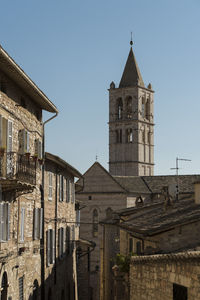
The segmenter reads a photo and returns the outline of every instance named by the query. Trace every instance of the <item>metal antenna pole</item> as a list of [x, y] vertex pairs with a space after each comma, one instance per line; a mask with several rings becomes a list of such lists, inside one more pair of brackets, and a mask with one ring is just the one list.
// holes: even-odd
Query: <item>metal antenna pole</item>
[[179, 174], [178, 170], [179, 170], [178, 162], [181, 161], [192, 161], [189, 159], [185, 159], [176, 157], [176, 167], [175, 168], [169, 168], [173, 170], [174, 169], [176, 170], [177, 182], [177, 199], [178, 201], [179, 189]]

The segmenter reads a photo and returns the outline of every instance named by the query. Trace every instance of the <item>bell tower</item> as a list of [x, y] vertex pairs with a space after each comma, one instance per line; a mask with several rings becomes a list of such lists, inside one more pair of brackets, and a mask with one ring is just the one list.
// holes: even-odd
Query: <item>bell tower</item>
[[133, 42], [132, 39], [130, 43], [131, 47], [130, 50], [123, 74], [118, 88], [115, 87], [115, 83], [111, 81], [109, 92], [109, 171], [111, 175], [128, 176], [134, 176], [153, 175], [154, 171], [154, 132], [153, 113], [154, 93], [150, 83], [146, 88], [145, 86], [132, 49]]

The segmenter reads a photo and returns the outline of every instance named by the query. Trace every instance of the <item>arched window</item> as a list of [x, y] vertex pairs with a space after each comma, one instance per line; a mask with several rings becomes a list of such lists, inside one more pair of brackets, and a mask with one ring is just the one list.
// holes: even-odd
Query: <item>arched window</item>
[[3, 300], [7, 300], [7, 294], [8, 284], [7, 273], [5, 272], [4, 271], [1, 283], [1, 295], [0, 299]]
[[94, 209], [93, 212], [93, 236], [96, 237], [98, 236], [98, 213], [97, 209]]
[[123, 105], [122, 98], [119, 98], [117, 101], [117, 119], [122, 119], [123, 109]]
[[130, 128], [126, 130], [126, 139], [127, 143], [132, 143], [133, 141], [133, 133], [131, 128]]
[[142, 100], [142, 117], [145, 118], [145, 98], [143, 95]]
[[145, 116], [147, 120], [150, 120], [150, 100], [148, 97], [145, 107]]
[[112, 218], [112, 213], [113, 211], [110, 207], [106, 209], [106, 218]]
[[131, 119], [132, 117], [132, 96], [131, 98], [130, 96], [126, 98], [126, 115], [127, 119]]

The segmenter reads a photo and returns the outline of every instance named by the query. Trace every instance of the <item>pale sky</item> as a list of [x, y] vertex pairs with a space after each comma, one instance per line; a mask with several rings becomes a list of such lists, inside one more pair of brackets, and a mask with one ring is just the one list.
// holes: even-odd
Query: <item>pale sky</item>
[[95, 0], [7, 0], [1, 2], [0, 33], [0, 43], [4, 48], [58, 108], [59, 116], [46, 126], [46, 150], [64, 159], [83, 173], [94, 163], [97, 154], [99, 163], [108, 168], [108, 89], [111, 81], [119, 84], [129, 51], [130, 32], [133, 31], [133, 49], [145, 84], [151, 83], [155, 92], [154, 116], [155, 124], [155, 174], [176, 174], [170, 168], [175, 166], [176, 157], [191, 159], [193, 162], [180, 162], [180, 174], [189, 174], [200, 173], [200, 91], [200, 0], [103, 0], [99, 1]]

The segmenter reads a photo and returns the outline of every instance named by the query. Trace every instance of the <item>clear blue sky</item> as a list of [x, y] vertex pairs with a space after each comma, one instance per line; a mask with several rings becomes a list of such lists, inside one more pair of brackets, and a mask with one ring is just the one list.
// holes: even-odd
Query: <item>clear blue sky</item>
[[107, 168], [108, 156], [108, 89], [111, 81], [119, 83], [129, 51], [130, 32], [133, 30], [134, 50], [145, 84], [151, 82], [155, 92], [155, 174], [175, 174], [169, 169], [175, 166], [175, 159], [177, 155], [182, 158], [191, 158], [192, 162], [180, 162], [180, 174], [200, 173], [200, 23], [200, 0], [194, 0], [103, 0], [99, 1], [93, 0], [8, 0], [1, 3], [0, 33], [0, 43], [4, 48], [54, 103], [60, 112], [58, 117], [47, 125], [47, 135], [46, 150], [60, 156], [82, 172], [86, 171], [95, 160], [96, 153], [100, 163]]

